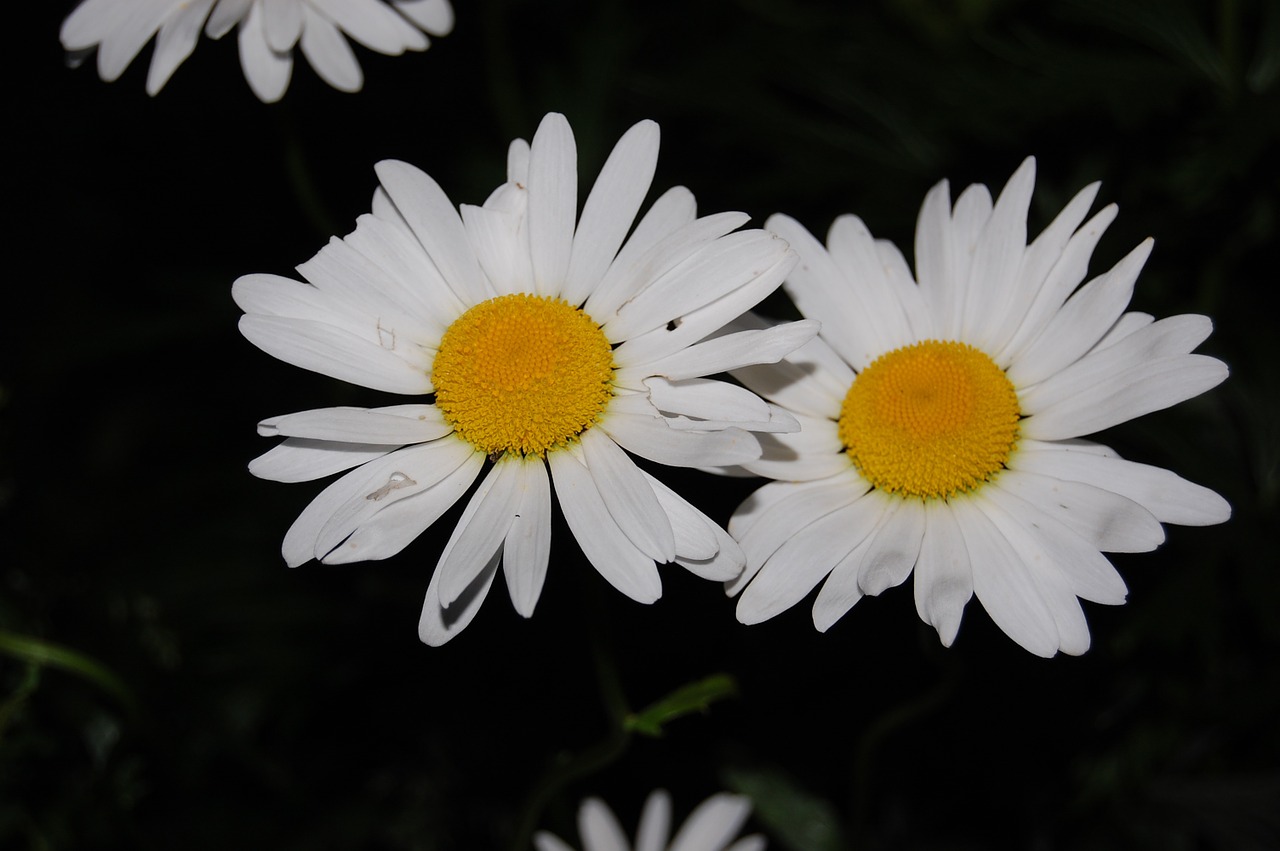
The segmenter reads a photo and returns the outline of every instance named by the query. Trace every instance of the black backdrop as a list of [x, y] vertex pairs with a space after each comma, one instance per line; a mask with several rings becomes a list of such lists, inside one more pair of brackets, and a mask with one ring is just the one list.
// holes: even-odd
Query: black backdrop
[[[572, 817], [582, 796], [602, 795], [631, 829], [649, 789], [671, 788], [679, 817], [720, 788], [756, 795], [753, 825], [778, 848], [1265, 848], [1280, 845], [1278, 736], [1277, 401], [1273, 290], [1280, 211], [1280, 9], [1264, 2], [883, 1], [872, 3], [458, 0], [456, 31], [424, 53], [389, 59], [357, 47], [367, 84], [357, 96], [329, 90], [301, 60], [282, 104], [261, 105], [242, 80], [233, 38], [202, 42], [157, 98], [142, 91], [150, 48], [113, 85], [65, 64], [56, 33], [71, 0], [12, 9], [6, 62], [8, 267], [0, 365], [0, 702], [0, 846], [19, 848], [521, 848], [533, 823], [577, 842]], [[1101, 271], [1149, 234], [1158, 240], [1133, 304], [1154, 314], [1210, 313], [1217, 331], [1201, 349], [1229, 362], [1233, 377], [1212, 393], [1104, 435], [1128, 458], [1169, 467], [1226, 495], [1233, 521], [1208, 530], [1173, 527], [1159, 552], [1114, 558], [1131, 589], [1126, 607], [1086, 606], [1095, 645], [1083, 658], [1037, 659], [1012, 644], [973, 603], [950, 651], [916, 617], [908, 585], [863, 602], [825, 636], [814, 632], [805, 604], [759, 627], [739, 626], [719, 586], [664, 568], [664, 599], [641, 607], [606, 587], [558, 525], [546, 588], [531, 621], [515, 615], [499, 582], [473, 625], [443, 649], [420, 646], [414, 628], [430, 572], [459, 508], [396, 558], [376, 564], [285, 568], [278, 554], [282, 533], [319, 487], [255, 481], [244, 465], [270, 445], [253, 431], [264, 416], [336, 404], [385, 404], [386, 398], [275, 362], [239, 337], [229, 285], [241, 273], [290, 271], [368, 208], [378, 159], [400, 157], [430, 172], [457, 202], [479, 203], [503, 178], [506, 143], [553, 110], [567, 114], [578, 140], [584, 190], [615, 138], [641, 117], [659, 121], [664, 139], [655, 186], [689, 185], [704, 210], [787, 211], [820, 235], [835, 215], [850, 210], [909, 252], [916, 208], [937, 179], [999, 187], [1026, 154], [1039, 157], [1033, 233], [1084, 183], [1104, 180], [1099, 202], [1122, 206], [1091, 267]], [[618, 734], [615, 717], [717, 672], [734, 679], [738, 694], [669, 724], [660, 738]], [[721, 522], [756, 484], [690, 473], [668, 475]]]

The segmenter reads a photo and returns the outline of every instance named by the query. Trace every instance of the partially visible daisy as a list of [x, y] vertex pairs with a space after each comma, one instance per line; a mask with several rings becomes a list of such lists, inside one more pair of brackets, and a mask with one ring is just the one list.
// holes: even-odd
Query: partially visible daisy
[[254, 93], [264, 102], [278, 101], [287, 89], [292, 71], [294, 48], [298, 46], [321, 78], [336, 89], [352, 93], [362, 88], [363, 74], [346, 37], [374, 51], [395, 56], [408, 50], [423, 51], [430, 45], [427, 35], [445, 36], [453, 29], [454, 15], [448, 0], [349, 0], [84, 0], [64, 22], [59, 36], [65, 49], [81, 56], [96, 47], [99, 76], [106, 82], [115, 81], [154, 35], [157, 39], [145, 89], [155, 96], [177, 68], [193, 51], [202, 27], [209, 38], [220, 39], [237, 25], [242, 69]]
[[232, 294], [246, 313], [239, 328], [252, 343], [285, 362], [377, 390], [420, 398], [375, 410], [333, 407], [267, 419], [259, 432], [287, 440], [250, 464], [253, 474], [278, 481], [311, 480], [355, 467], [310, 503], [285, 536], [282, 554], [291, 567], [315, 558], [330, 563], [386, 558], [402, 549], [464, 495], [482, 475], [431, 577], [420, 625], [421, 640], [440, 645], [470, 623], [501, 565], [517, 612], [531, 616], [543, 584], [550, 552], [552, 483], [568, 525], [588, 559], [610, 584], [639, 602], [655, 602], [662, 590], [655, 562], [678, 562], [699, 576], [723, 581], [738, 575], [744, 563], [740, 549], [721, 528], [635, 463], [627, 451], [661, 464], [687, 467], [743, 463], [759, 456], [758, 432], [795, 429], [796, 420], [739, 386], [702, 377], [748, 364], [775, 361], [815, 336], [817, 322], [720, 334], [721, 328], [777, 288], [796, 259], [783, 240], [761, 229], [732, 232], [749, 219], [739, 212], [696, 217], [694, 197], [681, 186], [664, 193], [631, 230], [655, 170], [660, 132], [651, 120], [635, 125], [617, 142], [577, 217], [576, 145], [565, 117], [550, 113], [530, 144], [518, 139], [508, 149], [508, 180], [481, 206], [462, 205], [461, 216], [431, 177], [401, 161], [380, 162], [372, 213], [297, 269], [309, 284], [272, 275], [249, 275], [236, 281]]
[[1214, 358], [1191, 353], [1212, 331], [1209, 318], [1189, 314], [1156, 321], [1149, 315], [1125, 310], [1152, 243], [1147, 239], [1110, 270], [1080, 287], [1093, 248], [1117, 212], [1112, 204], [1083, 224], [1099, 184], [1083, 189], [1036, 239], [1027, 245], [1026, 219], [1034, 181], [1034, 160], [1026, 160], [994, 203], [985, 186], [970, 186], [952, 206], [945, 180], [926, 196], [916, 228], [916, 277], [892, 243], [873, 239], [861, 220], [849, 214], [834, 221], [825, 247], [793, 219], [777, 214], [766, 224], [795, 247], [802, 259], [784, 285], [803, 315], [822, 318], [821, 336], [775, 367], [756, 367], [736, 373], [747, 386], [792, 412], [803, 426], [798, 434], [769, 436], [762, 458], [744, 467], [772, 479], [739, 507], [728, 527], [748, 556], [748, 568], [727, 590], [742, 593], [736, 613], [746, 624], [765, 620], [796, 604], [825, 577], [812, 609], [815, 627], [825, 632], [864, 595], [876, 595], [913, 575], [917, 611], [951, 645], [967, 601], [975, 594], [997, 625], [1021, 646], [1041, 656], [1084, 653], [1091, 640], [1078, 598], [1111, 605], [1125, 601], [1127, 587], [1102, 552], [1151, 551], [1165, 538], [1161, 523], [1204, 525], [1225, 522], [1231, 511], [1223, 498], [1166, 470], [1132, 462], [1083, 437], [1195, 396], [1225, 380], [1227, 367]]
[[[767, 846], [764, 837], [756, 835], [734, 840], [750, 813], [751, 803], [746, 797], [724, 793], [714, 795], [699, 805], [683, 824], [670, 844], [671, 804], [669, 795], [663, 790], [656, 790], [646, 799], [633, 851], [761, 851]], [[583, 851], [632, 851], [633, 847], [615, 815], [603, 801], [590, 797], [582, 803], [578, 815], [578, 827]], [[573, 851], [572, 847], [548, 832], [538, 832], [533, 839], [537, 851]]]

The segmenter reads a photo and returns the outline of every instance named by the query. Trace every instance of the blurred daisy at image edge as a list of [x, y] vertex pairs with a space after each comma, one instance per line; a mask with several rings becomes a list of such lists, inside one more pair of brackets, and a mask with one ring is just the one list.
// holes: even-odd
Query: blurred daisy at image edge
[[732, 212], [699, 217], [690, 190], [677, 186], [660, 196], [631, 230], [656, 168], [660, 132], [652, 120], [635, 124], [613, 148], [575, 221], [578, 194], [576, 144], [565, 117], [546, 115], [530, 144], [518, 139], [508, 149], [508, 180], [481, 205], [456, 208], [430, 176], [400, 161], [380, 162], [372, 213], [358, 217], [356, 229], [296, 268], [307, 282], [267, 274], [245, 275], [233, 287], [242, 333], [253, 345], [290, 364], [382, 392], [427, 398], [376, 409], [329, 408], [275, 417], [260, 423], [259, 433], [286, 439], [249, 466], [254, 475], [283, 482], [312, 480], [350, 469], [313, 500], [285, 535], [282, 554], [291, 567], [315, 558], [330, 563], [386, 558], [400, 551], [479, 482], [430, 576], [420, 626], [422, 641], [440, 645], [471, 622], [501, 565], [514, 607], [528, 618], [539, 598], [549, 561], [553, 487], [565, 520], [587, 559], [606, 580], [631, 599], [650, 604], [662, 594], [656, 562], [676, 562], [706, 579], [724, 581], [739, 575], [745, 559], [726, 531], [635, 463], [629, 453], [666, 466], [740, 465], [760, 456], [759, 432], [794, 430], [796, 419], [739, 386], [703, 376], [778, 359], [816, 336], [816, 321], [722, 333], [722, 328], [776, 289], [796, 260], [783, 239], [761, 229], [738, 230], [750, 217]]
[[280, 100], [291, 80], [294, 48], [298, 46], [316, 72], [327, 84], [346, 93], [361, 90], [364, 75], [347, 38], [379, 53], [393, 56], [429, 48], [428, 34], [441, 37], [452, 31], [455, 18], [449, 0], [290, 0], [83, 0], [63, 22], [59, 38], [76, 65], [96, 47], [98, 74], [106, 82], [114, 82], [154, 36], [156, 41], [145, 88], [154, 97], [193, 51], [202, 29], [209, 38], [219, 39], [237, 27], [239, 55], [244, 75], [255, 95], [266, 103]]
[[1111, 449], [1083, 437], [1204, 393], [1227, 377], [1225, 363], [1191, 352], [1212, 332], [1210, 319], [1194, 314], [1160, 319], [1126, 309], [1153, 242], [1144, 241], [1108, 271], [1081, 285], [1093, 249], [1117, 213], [1113, 204], [1084, 221], [1100, 185], [1084, 188], [1029, 245], [1026, 221], [1034, 183], [1034, 159], [1024, 161], [994, 203], [985, 186], [969, 186], [952, 205], [946, 180], [928, 192], [916, 224], [914, 277], [899, 249], [872, 236], [859, 217], [844, 214], [832, 223], [825, 247], [794, 219], [776, 214], [765, 225], [789, 242], [802, 258], [783, 286], [804, 316], [822, 318], [821, 336], [778, 364], [733, 372], [744, 384], [797, 416], [799, 433], [762, 437], [763, 456], [742, 467], [772, 480], [740, 505], [728, 527], [747, 555], [748, 568], [726, 587], [744, 623], [759, 623], [794, 606], [825, 578], [811, 610], [815, 628], [825, 632], [865, 595], [877, 595], [913, 574], [917, 612], [950, 647], [972, 595], [1009, 637], [1036, 655], [1083, 654], [1091, 640], [1079, 599], [1113, 605], [1125, 602], [1127, 587], [1103, 552], [1151, 551], [1165, 539], [1162, 524], [1207, 525], [1227, 521], [1231, 507], [1217, 494], [1160, 468], [1124, 460]]
[[[689, 816], [668, 845], [672, 816], [670, 797], [664, 790], [655, 790], [646, 800], [633, 847], [611, 809], [598, 798], [589, 798], [582, 803], [578, 813], [578, 829], [582, 844], [581, 851], [713, 851], [763, 851], [767, 843], [762, 836], [754, 835], [734, 840], [750, 814], [751, 803], [746, 797], [724, 793], [716, 794], [702, 802]], [[552, 834], [542, 831], [533, 837], [536, 851], [573, 851], [572, 847]]]

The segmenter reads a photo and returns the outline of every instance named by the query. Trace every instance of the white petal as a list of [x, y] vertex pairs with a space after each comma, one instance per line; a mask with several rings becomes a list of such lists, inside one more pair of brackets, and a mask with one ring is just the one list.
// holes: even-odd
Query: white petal
[[523, 466], [518, 478], [519, 502], [504, 544], [503, 567], [510, 597], [517, 612], [526, 618], [532, 615], [544, 583], [549, 561], [552, 517], [550, 484], [544, 461], [540, 457], [513, 461]]
[[[856, 215], [846, 214], [835, 218], [827, 234], [827, 248], [833, 261], [841, 273], [845, 300], [852, 294], [854, 308], [869, 311], [877, 327], [876, 344], [884, 347], [880, 351], [888, 351], [914, 342], [915, 338], [898, 287], [891, 285], [881, 252], [864, 222]], [[828, 320], [823, 314], [812, 314], [809, 318]], [[834, 315], [830, 321], [836, 322]]]
[[386, 392], [413, 395], [429, 393], [432, 389], [426, 370], [430, 364], [410, 364], [395, 353], [354, 335], [344, 329], [314, 321], [259, 315], [247, 315], [240, 318], [239, 329], [250, 342], [269, 354], [287, 363], [355, 384]]
[[[305, 3], [292, 4], [284, 3], [276, 6], [300, 6], [305, 12], [305, 27], [301, 32], [300, 45], [302, 52], [318, 75], [333, 88], [346, 92], [355, 92], [361, 89], [363, 82], [363, 74], [353, 51], [337, 25]], [[269, 40], [272, 35], [268, 29]]]
[[1193, 354], [1162, 358], [1128, 368], [1102, 378], [1093, 385], [1055, 403], [1023, 421], [1019, 429], [1025, 437], [1040, 440], [1056, 440], [1091, 434], [1149, 413], [1166, 408], [1205, 392], [1226, 379], [1229, 371], [1224, 363], [1211, 357]]
[[545, 831], [537, 831], [533, 837], [533, 841], [536, 851], [574, 851], [574, 849], [562, 840], [552, 834]]
[[[367, 270], [360, 280], [376, 289], [397, 311], [413, 318], [423, 327], [438, 328], [440, 332], [465, 310], [465, 306], [445, 281], [431, 259], [392, 206], [395, 223], [368, 214], [358, 217], [356, 229], [340, 242], [376, 266], [377, 274]], [[308, 263], [297, 268], [309, 279]], [[356, 262], [348, 256], [340, 256], [349, 267]], [[325, 249], [317, 256], [317, 260], [331, 249]], [[385, 193], [380, 188], [377, 194], [386, 199]], [[330, 248], [336, 251], [337, 247], [331, 242]]]
[[287, 52], [294, 47], [303, 31], [304, 11], [314, 18], [319, 18], [308, 3], [302, 2], [262, 2], [263, 25], [268, 45], [275, 52]]
[[[747, 624], [758, 623], [779, 614], [797, 603], [873, 530], [885, 507], [881, 500], [862, 498], [815, 519], [794, 533], [769, 557], [743, 593], [737, 607], [738, 621]], [[743, 540], [744, 550], [751, 557], [748, 541]]]
[[392, 452], [353, 470], [327, 486], [302, 512], [285, 535], [281, 550], [286, 562], [291, 568], [314, 558], [322, 558], [349, 536], [360, 524], [388, 505], [430, 487], [461, 465], [472, 452], [460, 441], [447, 439]]
[[914, 594], [917, 611], [921, 619], [935, 628], [943, 645], [950, 647], [957, 634], [964, 608], [973, 594], [973, 582], [968, 550], [955, 513], [947, 503], [935, 500], [924, 500], [925, 529], [914, 573]]
[[1064, 399], [1085, 392], [1095, 392], [1098, 386], [1127, 368], [1147, 365], [1156, 360], [1189, 353], [1207, 337], [1213, 326], [1207, 316], [1183, 315], [1167, 318], [1145, 326], [1104, 348], [1096, 349], [1062, 370], [1033, 386], [1018, 391], [1019, 406], [1023, 415], [1031, 415]]
[[812, 608], [811, 615], [814, 626], [820, 632], [826, 632], [856, 605], [864, 595], [857, 581], [858, 566], [864, 559], [872, 544], [872, 536], [867, 536], [835, 565], [818, 592]]
[[1021, 353], [1007, 370], [1008, 379], [1017, 387], [1027, 387], [1045, 379], [1077, 360], [1096, 344], [1122, 313], [1130, 300], [1136, 279], [1150, 252], [1153, 242], [1148, 238], [1105, 274], [1089, 282], [1070, 298], [1045, 327], [1044, 332]]
[[1141, 552], [1155, 549], [1165, 538], [1163, 527], [1151, 512], [1133, 500], [1114, 492], [1085, 483], [1060, 479], [1021, 469], [1020, 452], [1010, 459], [1010, 469], [1003, 471], [992, 483], [993, 487], [1013, 493], [1047, 513], [1085, 539], [1098, 550], [1109, 552]]
[[215, 0], [194, 0], [179, 6], [160, 28], [147, 78], [146, 89], [149, 95], [157, 94], [176, 69], [193, 51], [204, 23]]
[[318, 479], [349, 469], [380, 457], [394, 450], [396, 446], [354, 443], [336, 443], [295, 438], [289, 438], [249, 463], [248, 470], [253, 476], [278, 482], [293, 483]]
[[655, 360], [667, 356], [707, 338], [754, 307], [763, 299], [775, 291], [797, 260], [796, 255], [788, 249], [777, 263], [713, 301], [696, 308], [639, 336], [628, 340], [615, 351], [620, 363], [636, 363]]
[[628, 539], [645, 555], [659, 562], [671, 562], [675, 556], [675, 543], [671, 524], [640, 469], [605, 433], [598, 429], [588, 429], [579, 437], [585, 462], [609, 512]]
[[629, 843], [622, 828], [610, 809], [599, 799], [589, 798], [580, 806], [578, 822], [579, 831], [584, 847], [590, 851], [630, 851]]
[[1107, 348], [1134, 333], [1154, 323], [1154, 317], [1150, 314], [1130, 311], [1123, 314], [1113, 325], [1098, 343], [1090, 353], [1095, 353]]
[[736, 542], [704, 514], [657, 479], [646, 473], [646, 477], [663, 509], [669, 517], [675, 538], [676, 561], [700, 577], [716, 581], [724, 581], [737, 577], [746, 561]]
[[524, 466], [521, 460], [505, 456], [496, 462], [466, 507], [441, 555], [435, 572], [440, 576], [439, 597], [442, 605], [448, 608], [477, 577], [496, 552], [500, 551], [518, 507], [523, 490], [522, 485]]
[[[475, 452], [458, 467], [428, 489], [389, 504], [365, 521], [339, 546], [325, 556], [324, 562], [328, 564], [384, 559], [398, 553], [427, 529], [464, 496], [480, 473], [484, 463], [484, 455]], [[453, 607], [460, 605], [456, 600]]]
[[804, 345], [778, 363], [733, 370], [733, 375], [751, 390], [797, 414], [802, 414], [818, 419], [837, 420], [840, 414], [843, 401], [854, 381], [854, 373], [820, 337]]
[[282, 97], [289, 84], [292, 68], [292, 56], [290, 52], [276, 53], [267, 43], [261, 3], [254, 3], [249, 10], [247, 16], [238, 28], [238, 41], [240, 61], [244, 75], [255, 95], [265, 103], [274, 103]]
[[448, 0], [393, 0], [394, 8], [418, 26], [433, 35], [442, 36], [450, 33], [454, 25], [454, 13]]
[[400, 55], [405, 49], [422, 50], [427, 47], [427, 39], [421, 32], [383, 3], [376, 0], [307, 0], [357, 42], [370, 49], [388, 55]]
[[857, 569], [857, 584], [866, 596], [877, 596], [888, 588], [897, 586], [906, 580], [919, 555], [925, 525], [924, 512], [920, 501], [895, 497], [887, 497], [873, 491], [889, 504], [884, 516], [877, 524], [868, 553]]
[[652, 402], [657, 409], [667, 415], [681, 415], [706, 420], [736, 421], [745, 427], [747, 423], [769, 420], [769, 405], [750, 391], [722, 381], [694, 378], [674, 382], [660, 377], [653, 377], [644, 381]]
[[853, 462], [845, 452], [835, 422], [798, 415], [794, 415], [801, 426], [799, 432], [763, 434], [756, 434], [761, 448], [761, 457], [741, 462], [742, 466], [756, 474], [775, 479], [802, 481], [825, 478], [854, 470]]
[[1059, 648], [1060, 641], [1053, 611], [1043, 598], [1037, 584], [1022, 559], [1002, 533], [972, 499], [959, 498], [950, 501], [969, 556], [972, 572], [974, 592], [994, 622], [1012, 639], [1030, 652], [1046, 658], [1055, 655]]
[[[1071, 236], [1080, 225], [1097, 195], [1100, 184], [1095, 182], [1079, 192], [1055, 218], [1053, 222], [1028, 246], [1022, 256], [1022, 262], [1016, 274], [1017, 285], [1008, 293], [1006, 300], [993, 304], [999, 317], [993, 320], [984, 351], [1003, 352], [1023, 322], [1047, 281], [1050, 273], [1058, 263]], [[1070, 286], [1079, 282], [1079, 277]]]
[[624, 534], [606, 508], [591, 473], [568, 452], [556, 451], [548, 454], [555, 492], [567, 524], [588, 560], [609, 583], [632, 599], [644, 603], [652, 603], [661, 596], [661, 583], [655, 562], [639, 551]]
[[[749, 565], [757, 569], [791, 538], [817, 520], [851, 504], [867, 492], [871, 486], [855, 474], [851, 473], [809, 486], [799, 486], [789, 483], [766, 485], [746, 500], [735, 513], [731, 526], [747, 557]], [[759, 516], [744, 526], [734, 525], [740, 515], [748, 514], [759, 510]], [[764, 508], [756, 508], [752, 501], [759, 498]]]
[[[1057, 649], [1070, 655], [1080, 655], [1090, 647], [1089, 630], [1077, 598], [1068, 580], [1054, 558], [1064, 552], [1053, 552], [1046, 548], [1049, 538], [1032, 530], [1036, 518], [1034, 513], [1026, 511], [1027, 505], [1011, 499], [1003, 505], [991, 499], [994, 489], [984, 489], [974, 501], [993, 523], [1021, 560], [1025, 572], [1035, 586], [1039, 597], [1049, 608], [1057, 636]], [[1086, 548], [1062, 546], [1072, 537], [1077, 544], [1084, 542], [1069, 532], [1053, 543], [1074, 551], [1066, 556], [1082, 554]], [[1095, 558], [1103, 558], [1094, 550]]]
[[1104, 232], [1117, 215], [1118, 209], [1115, 205], [1109, 205], [1098, 212], [1082, 227], [1071, 236], [1063, 250], [1034, 294], [1031, 303], [1017, 325], [1012, 337], [993, 358], [1002, 367], [1007, 367], [1021, 357], [1026, 348], [1038, 340], [1071, 293], [1084, 279], [1092, 252]]
[[499, 294], [490, 287], [478, 264], [460, 217], [439, 185], [429, 176], [413, 166], [394, 160], [384, 160], [374, 167], [384, 189], [446, 282], [463, 303], [472, 306]]
[[438, 587], [440, 570], [435, 571], [427, 589], [419, 625], [419, 636], [421, 641], [430, 646], [441, 646], [460, 632], [473, 620], [489, 591], [498, 567], [501, 552], [497, 550], [470, 586], [446, 609], [440, 602]]
[[960, 293], [951, 280], [958, 262], [952, 234], [951, 207], [948, 181], [942, 180], [927, 193], [917, 218], [914, 249], [915, 253], [916, 278], [927, 304], [931, 305], [936, 332], [945, 339], [959, 327], [962, 305], [959, 299]]
[[974, 184], [966, 188], [957, 199], [952, 213], [950, 230], [951, 254], [954, 266], [947, 270], [949, 281], [948, 285], [953, 291], [951, 308], [954, 312], [944, 317], [935, 310], [935, 325], [945, 339], [959, 339], [963, 323], [963, 318], [969, 299], [973, 297], [969, 290], [971, 269], [978, 240], [991, 214], [993, 205], [990, 193], [984, 185]]
[[548, 113], [543, 119], [532, 141], [528, 187], [529, 192], [528, 213], [535, 291], [542, 295], [559, 295], [564, 286], [572, 251], [577, 199], [577, 163], [576, 146], [570, 126], [564, 116], [557, 113]]
[[883, 272], [906, 315], [912, 340], [934, 339], [939, 336], [934, 327], [934, 318], [921, 289], [917, 284], [901, 250], [889, 240], [875, 240], [875, 246]]
[[[690, 222], [683, 222], [683, 214], [688, 208], [680, 202], [684, 196], [676, 195], [665, 216], [657, 218], [650, 238], [657, 236], [658, 227], [663, 229], [661, 238], [653, 242], [643, 251], [633, 250], [633, 246], [643, 244], [633, 236], [610, 267], [598, 289], [587, 301], [586, 310], [604, 325], [616, 317], [616, 311], [625, 307], [654, 282], [693, 256], [701, 249], [746, 223], [750, 217], [743, 213], [729, 212], [710, 215]], [[653, 215], [652, 209], [640, 225], [645, 226]], [[688, 204], [694, 203], [689, 195]]]
[[670, 466], [701, 467], [739, 464], [760, 457], [760, 440], [749, 432], [732, 428], [710, 432], [703, 432], [673, 429], [660, 417], [626, 414], [611, 408], [597, 425], [621, 446], [635, 455]]
[[644, 376], [660, 375], [672, 380], [698, 377], [745, 367], [755, 364], [773, 364], [815, 338], [821, 326], [817, 321], [809, 320], [782, 324], [766, 329], [740, 331], [700, 342], [661, 359], [644, 364], [620, 363], [616, 380], [626, 386], [629, 375]]
[[[394, 504], [433, 488], [443, 479], [463, 466], [477, 454], [469, 445], [459, 440], [447, 439], [399, 450], [367, 464], [335, 482], [331, 487], [343, 483], [345, 498], [330, 511], [314, 535], [313, 556], [327, 562], [334, 560], [348, 562], [364, 558], [356, 547], [345, 547], [351, 535], [368, 521]], [[287, 546], [295, 530], [291, 528], [286, 537]], [[341, 555], [333, 552], [343, 547]], [[303, 522], [301, 516], [295, 526]]]
[[700, 804], [686, 820], [671, 843], [669, 851], [721, 851], [738, 832], [750, 814], [752, 802], [744, 796], [720, 793], [710, 797]]
[[[640, 264], [643, 259], [650, 259], [650, 250], [670, 236], [696, 220], [696, 202], [691, 192], [683, 187], [674, 187], [659, 197], [642, 218], [586, 301], [584, 308], [590, 315], [600, 318], [612, 316], [623, 301], [631, 295], [636, 288], [647, 282], [647, 273]], [[750, 218], [736, 213], [738, 223], [721, 232], [727, 232]]]
[[205, 33], [211, 39], [220, 39], [248, 15], [255, 0], [219, 0], [206, 24]]
[[504, 294], [534, 291], [533, 279], [523, 222], [520, 218], [501, 211], [462, 204], [461, 215], [479, 262], [495, 291]]
[[610, 340], [623, 341], [662, 326], [755, 281], [786, 256], [789, 247], [781, 239], [764, 231], [750, 230], [726, 235], [703, 246], [689, 258], [656, 279], [620, 308], [615, 317], [604, 322], [602, 327]]
[[647, 798], [643, 809], [637, 835], [635, 851], [669, 851], [667, 845], [672, 817], [670, 796], [664, 790], [655, 790]]
[[659, 145], [659, 127], [653, 121], [642, 121], [628, 130], [617, 143], [603, 167], [585, 203], [573, 241], [571, 258], [561, 296], [572, 305], [582, 304], [602, 278], [617, 254], [648, 190], [656, 167]]
[[265, 436], [280, 436], [339, 442], [400, 445], [427, 442], [451, 433], [454, 428], [444, 421], [437, 408], [431, 405], [409, 406], [412, 411], [405, 414], [349, 407], [318, 409], [270, 418], [259, 423], [259, 433]]
[[1065, 586], [1074, 595], [1098, 603], [1117, 605], [1125, 601], [1127, 589], [1122, 579], [1108, 560], [1086, 539], [1073, 531], [1037, 506], [1000, 487], [983, 488], [982, 500], [1000, 507], [1000, 513], [990, 513], [1008, 539], [1018, 547], [1021, 541], [1024, 560], [1042, 575], [1055, 570], [1065, 581]]
[[1100, 454], [1091, 447], [1025, 441], [1009, 461], [1011, 466], [1064, 480], [1082, 482], [1125, 496], [1144, 507], [1163, 523], [1199, 526], [1225, 522], [1231, 515], [1230, 505], [1213, 491], [1188, 481], [1165, 469], [1121, 459], [1112, 453]]
[[984, 351], [993, 351], [997, 341], [998, 312], [1012, 302], [1018, 283], [1018, 274], [1026, 247], [1026, 220], [1035, 179], [1035, 160], [1029, 157], [1019, 167], [1000, 194], [975, 246], [972, 263], [969, 268], [967, 295], [960, 338]]
[[[850, 270], [849, 275], [835, 263], [825, 247], [794, 219], [776, 213], [767, 220], [766, 226], [786, 240], [801, 258], [788, 276], [784, 286], [804, 317], [819, 320], [823, 323], [821, 338], [856, 369], [863, 369], [878, 355], [897, 347], [905, 334], [906, 320], [901, 311], [884, 327], [859, 288], [853, 285], [850, 275], [856, 275], [861, 270]], [[878, 257], [872, 259], [878, 271]]]

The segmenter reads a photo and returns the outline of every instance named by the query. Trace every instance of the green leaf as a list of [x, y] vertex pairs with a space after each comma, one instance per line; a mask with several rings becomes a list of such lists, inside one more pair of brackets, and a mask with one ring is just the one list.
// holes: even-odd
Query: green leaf
[[709, 676], [702, 680], [684, 685], [641, 711], [627, 716], [624, 720], [624, 730], [656, 737], [661, 736], [664, 725], [678, 718], [693, 713], [706, 713], [711, 702], [737, 694], [736, 682], [731, 676], [722, 673]]
[[116, 675], [99, 662], [80, 652], [63, 646], [31, 637], [0, 630], [0, 653], [32, 665], [61, 669], [86, 679], [111, 694], [127, 709], [132, 710], [135, 704], [132, 693]]
[[729, 788], [752, 799], [754, 817], [780, 845], [793, 851], [843, 851], [849, 847], [838, 813], [834, 805], [804, 789], [796, 780], [777, 769], [765, 768], [751, 769], [740, 768], [725, 770], [724, 780]]

